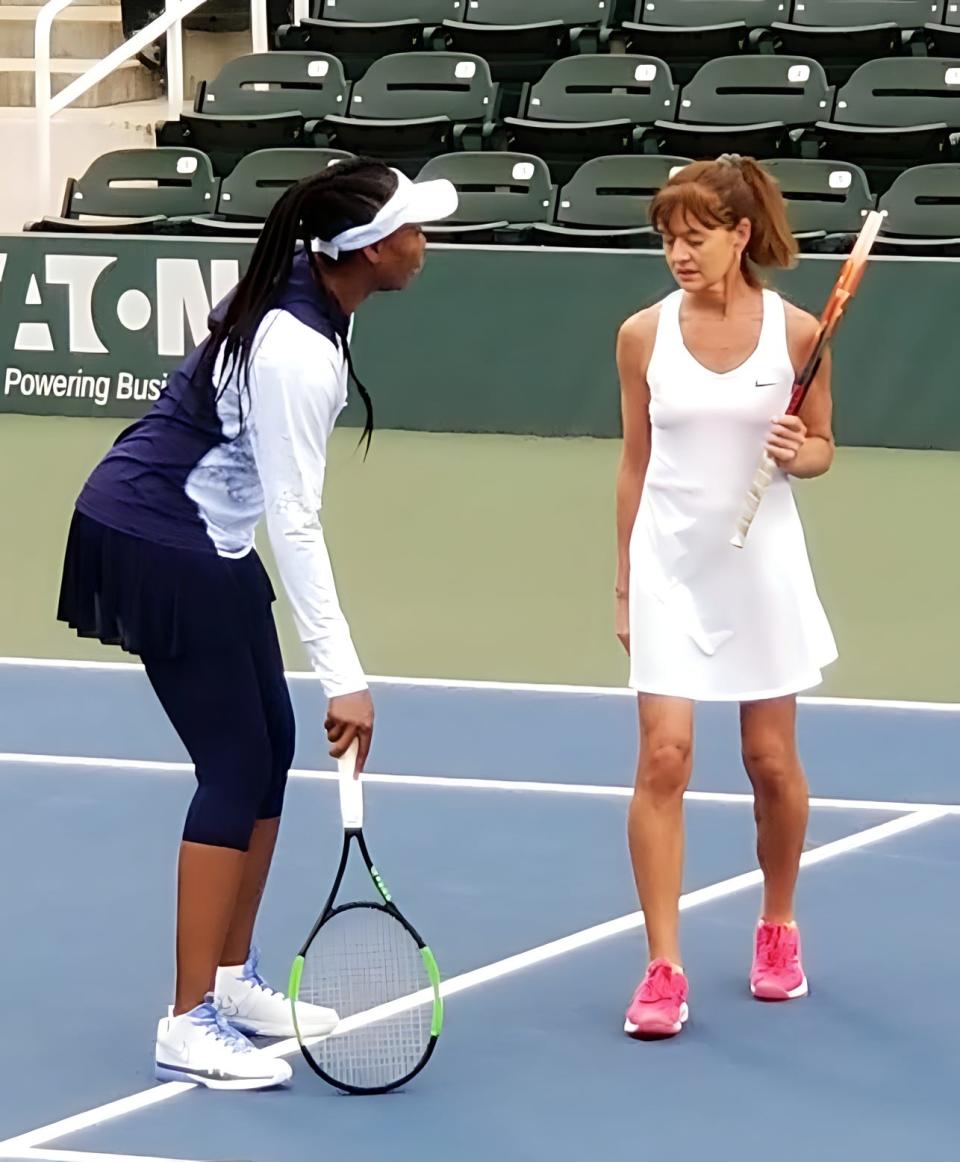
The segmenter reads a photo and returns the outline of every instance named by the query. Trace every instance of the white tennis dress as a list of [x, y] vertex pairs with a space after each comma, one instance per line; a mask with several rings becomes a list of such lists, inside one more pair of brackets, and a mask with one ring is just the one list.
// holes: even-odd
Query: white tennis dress
[[778, 471], [759, 508], [744, 549], [733, 548], [730, 543], [774, 416], [784, 413], [795, 377], [787, 345], [784, 305], [779, 295], [764, 289], [762, 327], [756, 350], [737, 368], [721, 375], [704, 368], [685, 347], [678, 319], [684, 292], [680, 289], [661, 301], [655, 344], [647, 374], [650, 391], [651, 455], [630, 546], [630, 686], [643, 692], [701, 700], [753, 701], [807, 690], [821, 682], [821, 668], [837, 658], [836, 644], [817, 592], [789, 477]]

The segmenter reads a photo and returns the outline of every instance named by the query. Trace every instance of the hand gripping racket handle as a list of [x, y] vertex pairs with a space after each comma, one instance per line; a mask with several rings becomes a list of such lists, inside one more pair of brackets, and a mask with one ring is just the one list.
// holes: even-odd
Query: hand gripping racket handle
[[742, 515], [738, 521], [736, 533], [731, 540], [731, 544], [735, 547], [742, 548], [745, 543], [746, 537], [763, 497], [773, 478], [777, 465], [767, 452], [764, 452], [749, 489]]
[[358, 751], [358, 743], [354, 741], [346, 754], [338, 760], [340, 804], [343, 827], [348, 830], [360, 830], [363, 824], [363, 798], [362, 781], [356, 770]]
[[[816, 376], [825, 350], [864, 274], [868, 258], [886, 215], [886, 211], [871, 211], [865, 215], [864, 223], [850, 254], [842, 267], [820, 319], [816, 335], [806, 362], [794, 385], [787, 414], [795, 415], [799, 410]], [[753, 480], [735, 533], [730, 542], [734, 547], [742, 548], [760, 503], [773, 478], [776, 467], [769, 454], [765, 452]]]

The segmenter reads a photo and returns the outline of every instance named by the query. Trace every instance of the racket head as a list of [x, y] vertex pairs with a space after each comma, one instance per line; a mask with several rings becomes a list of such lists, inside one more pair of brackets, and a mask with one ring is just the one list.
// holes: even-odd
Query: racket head
[[333, 1087], [350, 1094], [379, 1094], [402, 1087], [422, 1070], [431, 1057], [442, 1028], [443, 1012], [439, 973], [434, 955], [392, 903], [351, 902], [329, 910], [292, 967], [289, 991], [290, 999], [335, 1009], [342, 1020], [331, 1035], [321, 1038], [298, 1038], [303, 1055], [313, 1071]]

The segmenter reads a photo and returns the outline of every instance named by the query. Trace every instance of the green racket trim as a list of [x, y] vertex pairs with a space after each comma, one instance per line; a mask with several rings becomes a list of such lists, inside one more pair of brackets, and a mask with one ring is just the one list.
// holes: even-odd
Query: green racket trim
[[431, 1036], [435, 1038], [439, 1036], [443, 1027], [444, 1009], [443, 1000], [440, 991], [440, 985], [441, 981], [439, 969], [434, 954], [427, 945], [420, 949], [422, 959], [434, 993], [433, 1012], [431, 1030]]
[[376, 867], [371, 864], [369, 871], [375, 885], [380, 895], [386, 903], [392, 903], [392, 897], [385, 883]]
[[291, 1004], [292, 1018], [296, 1036], [298, 1041], [302, 1040], [297, 1020], [296, 1002], [298, 998], [302, 975], [305, 964], [305, 959], [303, 955], [298, 955], [294, 960], [291, 967], [288, 986], [288, 994]]

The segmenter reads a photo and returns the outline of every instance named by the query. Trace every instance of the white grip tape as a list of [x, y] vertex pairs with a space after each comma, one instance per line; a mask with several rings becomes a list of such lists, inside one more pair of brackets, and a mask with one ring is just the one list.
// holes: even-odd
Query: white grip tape
[[360, 829], [363, 824], [363, 798], [362, 781], [360, 777], [355, 777], [356, 765], [358, 753], [358, 743], [354, 742], [345, 755], [338, 760], [340, 802], [342, 821], [345, 829]]
[[766, 451], [763, 456], [754, 476], [752, 483], [748, 492], [744, 509], [737, 526], [737, 530], [730, 543], [735, 547], [741, 548], [745, 545], [745, 540], [764, 494], [772, 481], [776, 466], [774, 461]]

